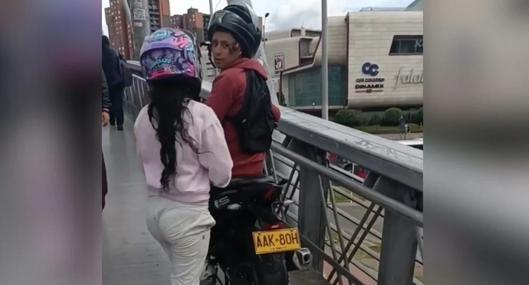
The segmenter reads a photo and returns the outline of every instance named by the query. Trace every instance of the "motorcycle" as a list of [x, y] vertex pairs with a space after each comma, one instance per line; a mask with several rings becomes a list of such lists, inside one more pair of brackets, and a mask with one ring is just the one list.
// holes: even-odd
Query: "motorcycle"
[[[277, 183], [270, 177], [264, 177], [253, 179], [234, 179], [229, 186], [223, 189], [212, 189], [209, 209], [217, 224], [212, 228], [210, 246], [207, 261], [208, 267], [206, 275], [210, 275], [200, 284], [249, 285], [285, 285], [289, 284], [288, 271], [304, 268], [310, 264], [312, 258], [308, 249], [300, 247], [301, 240], [297, 228], [292, 228], [280, 219], [285, 216], [285, 210], [293, 201], [280, 201], [280, 195], [285, 183]], [[222, 271], [223, 279], [219, 273], [219, 266]]]

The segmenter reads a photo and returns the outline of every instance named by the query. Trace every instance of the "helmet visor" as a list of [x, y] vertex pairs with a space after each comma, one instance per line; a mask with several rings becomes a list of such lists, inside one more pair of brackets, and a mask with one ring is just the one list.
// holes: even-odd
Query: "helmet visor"
[[200, 77], [200, 60], [198, 50], [195, 45], [194, 38], [186, 32], [179, 30], [164, 28], [149, 35], [145, 40], [141, 51], [140, 62], [147, 80], [162, 78], [178, 75], [185, 75], [191, 77]]
[[141, 59], [141, 64], [144, 70], [144, 74], [148, 80], [168, 77], [178, 75], [183, 75], [191, 77], [197, 77], [196, 62], [196, 55], [193, 49], [179, 50], [167, 48], [162, 48], [149, 51], [144, 54]]

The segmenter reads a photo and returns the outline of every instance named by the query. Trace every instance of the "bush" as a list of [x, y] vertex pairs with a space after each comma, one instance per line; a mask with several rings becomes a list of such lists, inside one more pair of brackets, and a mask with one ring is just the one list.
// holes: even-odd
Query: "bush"
[[422, 124], [423, 122], [423, 109], [422, 107], [418, 109], [416, 113], [417, 119], [417, 124]]
[[362, 122], [361, 117], [361, 112], [357, 110], [345, 109], [341, 109], [343, 110], [338, 111], [335, 116], [335, 122], [346, 126], [352, 127], [361, 125]]
[[415, 110], [409, 110], [405, 111], [402, 111], [402, 115], [403, 115], [406, 121], [406, 122], [411, 123], [412, 123], [414, 118]]
[[405, 116], [406, 122], [411, 123], [412, 123], [416, 124], [417, 122], [418, 117], [417, 116], [417, 110], [410, 110], [409, 112], [409, 116]]
[[361, 111], [358, 111], [359, 125], [359, 126], [363, 126], [368, 125], [368, 123], [371, 117], [369, 113], [365, 113]]
[[380, 125], [381, 123], [381, 117], [377, 114], [373, 114], [369, 119], [367, 125], [373, 126], [374, 125]]
[[418, 124], [422, 123], [423, 119], [423, 113], [422, 108], [420, 108], [416, 110], [412, 112], [411, 112], [409, 120], [408, 118], [406, 118], [407, 122]]
[[384, 112], [382, 120], [381, 125], [388, 126], [395, 126], [399, 125], [399, 120], [403, 113], [399, 108], [389, 108]]

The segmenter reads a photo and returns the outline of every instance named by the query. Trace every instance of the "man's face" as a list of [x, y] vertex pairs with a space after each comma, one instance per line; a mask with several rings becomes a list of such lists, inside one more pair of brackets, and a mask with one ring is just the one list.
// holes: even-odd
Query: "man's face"
[[234, 38], [230, 33], [218, 31], [213, 34], [211, 45], [213, 60], [216, 66], [221, 69], [225, 69], [231, 66], [237, 59], [241, 57], [241, 50], [239, 45]]

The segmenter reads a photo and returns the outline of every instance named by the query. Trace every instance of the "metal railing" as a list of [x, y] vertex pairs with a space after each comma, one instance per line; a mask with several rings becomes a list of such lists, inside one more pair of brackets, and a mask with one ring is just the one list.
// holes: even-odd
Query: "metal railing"
[[[268, 172], [288, 182], [281, 199], [294, 200], [288, 211], [286, 222], [299, 228], [303, 246], [310, 248], [314, 256], [312, 268], [320, 272], [332, 284], [370, 284], [399, 285], [422, 284], [422, 227], [423, 223], [422, 204], [422, 151], [284, 107], [281, 107], [281, 118], [267, 162]], [[143, 105], [148, 104], [147, 85], [136, 64], [131, 64], [134, 71], [133, 84], [125, 90], [125, 106], [128, 113], [135, 117]], [[368, 169], [369, 173], [365, 181], [359, 181], [346, 171], [339, 170], [328, 162], [328, 154], [335, 154]], [[203, 85], [202, 96], [207, 96], [212, 85], [206, 81]]]
[[[328, 281], [333, 284], [422, 284], [422, 254], [417, 254], [417, 244], [422, 244], [422, 151], [393, 142], [286, 108], [282, 108], [282, 119], [278, 127], [282, 134], [277, 136], [273, 146], [274, 166], [277, 175], [289, 181], [284, 197], [296, 201], [287, 221], [299, 227], [307, 246], [316, 254], [314, 268], [322, 272]], [[363, 182], [355, 179], [354, 175], [329, 164], [327, 156], [331, 152], [369, 169], [369, 175]]]

